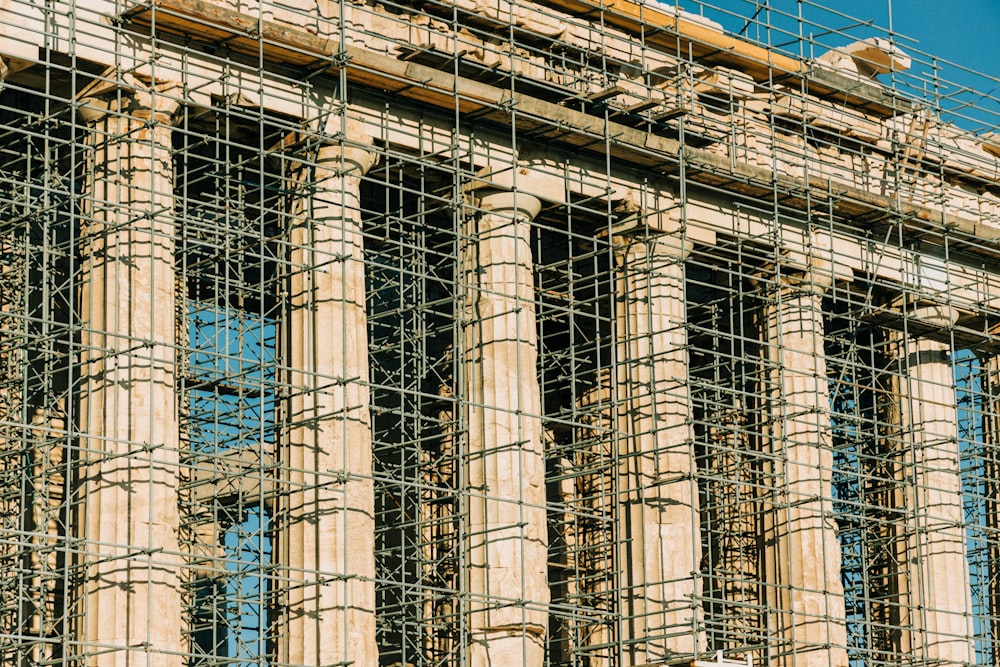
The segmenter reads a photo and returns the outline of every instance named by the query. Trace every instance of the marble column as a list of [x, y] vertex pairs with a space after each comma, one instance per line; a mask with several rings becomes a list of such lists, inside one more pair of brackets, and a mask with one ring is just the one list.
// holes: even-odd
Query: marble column
[[568, 580], [589, 610], [578, 619], [574, 640], [576, 653], [588, 667], [610, 667], [619, 663], [615, 638], [618, 633], [618, 623], [609, 623], [601, 610], [617, 609], [619, 584], [617, 572], [612, 565], [618, 556], [618, 527], [614, 519], [618, 511], [615, 490], [617, 482], [616, 458], [617, 442], [615, 383], [611, 368], [603, 368], [596, 373], [591, 384], [577, 400], [576, 413], [581, 416], [574, 436], [583, 447], [575, 453], [573, 464], [576, 477], [576, 498], [571, 506], [574, 512], [573, 538], [578, 544]]
[[80, 113], [89, 127], [81, 225], [79, 426], [81, 447], [74, 528], [83, 580], [71, 613], [79, 615], [77, 635], [88, 665], [103, 667], [180, 667], [186, 663], [182, 633], [178, 490], [179, 454], [174, 249], [173, 174], [171, 150], [172, 116], [178, 107], [178, 89], [164, 86], [151, 88], [124, 75], [117, 83], [98, 81], [80, 95]]
[[699, 626], [700, 591], [699, 570], [702, 549], [687, 367], [686, 305], [683, 261], [690, 250], [689, 244], [672, 236], [650, 233], [642, 227], [637, 235], [616, 237], [618, 266], [617, 335], [618, 430], [621, 435], [620, 501], [622, 638], [625, 665], [645, 665], [695, 653], [702, 648], [702, 632]]
[[376, 160], [376, 154], [363, 148], [332, 145], [319, 148], [314, 165], [304, 165], [295, 186], [301, 192], [301, 211], [290, 229], [288, 342], [289, 390], [286, 441], [283, 448], [288, 494], [281, 499], [279, 550], [288, 600], [278, 641], [280, 662], [308, 667], [347, 664], [378, 665], [375, 610], [375, 537], [364, 251], [360, 197], [360, 181]]
[[768, 296], [764, 309], [762, 328], [766, 369], [765, 406], [769, 413], [768, 453], [771, 458], [772, 509], [766, 520], [765, 564], [768, 575], [768, 601], [773, 610], [773, 629], [780, 643], [771, 648], [779, 663], [788, 667], [846, 667], [848, 663], [845, 602], [841, 574], [841, 550], [833, 517], [833, 449], [829, 390], [824, 352], [823, 294], [831, 284], [828, 272], [807, 271], [782, 273], [779, 284]]
[[479, 213], [470, 229], [461, 257], [460, 274], [466, 294], [463, 321], [464, 398], [467, 408], [466, 489], [468, 493], [467, 558], [467, 587], [470, 595], [468, 662], [473, 667], [508, 665], [540, 667], [544, 664], [550, 593], [547, 584], [547, 537], [540, 394], [538, 377], [534, 282], [530, 222], [542, 207], [538, 198], [519, 192], [479, 191]]
[[[6, 220], [0, 242], [0, 485], [5, 490], [0, 499], [0, 517], [7, 532], [0, 549], [0, 571], [6, 575], [8, 592], [17, 588], [17, 599], [5, 598], [0, 613], [0, 634], [20, 639], [14, 644], [7, 642], [0, 654], [0, 665], [31, 665], [59, 659], [58, 637], [65, 634], [63, 602], [65, 598], [65, 473], [67, 362], [65, 355], [68, 343], [55, 332], [66, 332], [67, 310], [62, 304], [68, 290], [60, 262], [32, 245], [51, 232], [47, 226], [53, 220], [37, 213], [28, 219]], [[17, 185], [22, 196], [39, 188], [30, 179]], [[6, 61], [0, 57], [0, 91], [8, 71]], [[19, 141], [11, 139], [11, 150], [17, 151]]]
[[[953, 368], [948, 344], [920, 337], [906, 338], [899, 334], [895, 359], [899, 390], [900, 462], [903, 479], [907, 539], [901, 541], [900, 573], [898, 579], [901, 634], [899, 652], [939, 664], [962, 664], [974, 661], [971, 592], [966, 546], [961, 477], [957, 401]], [[932, 305], [910, 310], [906, 316], [945, 330], [956, 322], [957, 313], [948, 306]]]
[[454, 394], [454, 375], [451, 371], [452, 351], [450, 347], [444, 355], [442, 366], [447, 369], [437, 392], [443, 404], [437, 415], [440, 431], [437, 450], [425, 450], [421, 452], [422, 480], [426, 487], [421, 494], [421, 547], [423, 562], [421, 575], [428, 584], [423, 595], [422, 613], [425, 622], [421, 632], [425, 659], [432, 664], [443, 660], [454, 652], [454, 633], [449, 630], [454, 623], [460, 586], [457, 581], [459, 556], [457, 540], [459, 519], [457, 481], [456, 448], [458, 437], [455, 421]]
[[[984, 451], [983, 455], [986, 493], [984, 521], [988, 530], [986, 535], [989, 570], [988, 599], [987, 612], [990, 616], [990, 638], [996, 648], [1000, 645], [1000, 355], [980, 356], [981, 373], [980, 377], [983, 396], [983, 415], [982, 424]], [[1000, 666], [1000, 652], [995, 648], [990, 663], [995, 667]]]
[[22, 592], [23, 596], [31, 600], [23, 611], [22, 632], [41, 640], [30, 649], [25, 665], [54, 659], [57, 653], [51, 643], [52, 639], [63, 633], [64, 557], [61, 547], [65, 542], [65, 413], [65, 401], [60, 400], [49, 409], [35, 407], [31, 418], [30, 442], [31, 474], [27, 478], [30, 503], [29, 511], [25, 513], [24, 529], [30, 536], [31, 548], [22, 563], [31, 573], [30, 589]]
[[[0, 238], [0, 485], [11, 488], [23, 487], [26, 483], [22, 451], [23, 445], [16, 426], [24, 421], [23, 393], [20, 389], [24, 358], [19, 338], [24, 324], [21, 320], [23, 293], [17, 285], [22, 279], [16, 266], [17, 246], [13, 233], [9, 232]], [[6, 635], [31, 634], [36, 615], [33, 601], [7, 605], [6, 609], [0, 610], [0, 633]], [[0, 516], [6, 525], [15, 525], [19, 531], [30, 518], [30, 506], [23, 501], [25, 492], [0, 494]], [[23, 564], [26, 559], [20, 540], [0, 540], [0, 568], [6, 571], [29, 570]], [[18, 655], [0, 655], [0, 667], [13, 667], [26, 660], [35, 660], [35, 651], [24, 651], [29, 657], [25, 659]], [[0, 92], [8, 72], [6, 61], [0, 56]], [[32, 584], [19, 583], [23, 591]]]

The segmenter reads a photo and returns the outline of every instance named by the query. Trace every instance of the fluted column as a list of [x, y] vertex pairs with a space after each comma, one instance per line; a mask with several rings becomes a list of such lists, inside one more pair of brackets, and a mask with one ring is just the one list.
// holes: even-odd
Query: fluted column
[[373, 490], [364, 250], [360, 198], [360, 180], [377, 159], [374, 153], [362, 148], [327, 146], [319, 148], [315, 164], [304, 165], [295, 186], [300, 190], [302, 209], [290, 233], [290, 311], [288, 316], [289, 370], [288, 431], [283, 453], [289, 492], [282, 500], [279, 547], [287, 598], [279, 645], [279, 662], [310, 667], [346, 664], [378, 665], [375, 631], [374, 496]]
[[80, 96], [81, 114], [89, 126], [81, 232], [80, 347], [79, 415], [81, 452], [76, 499], [75, 537], [85, 540], [77, 548], [84, 575], [72, 613], [79, 614], [78, 637], [88, 665], [104, 667], [179, 667], [184, 664], [182, 633], [178, 492], [179, 451], [176, 373], [173, 178], [171, 149], [172, 115], [178, 107], [176, 89], [149, 87], [123, 76], [123, 87], [99, 81]]
[[[939, 664], [960, 664], [973, 661], [971, 593], [964, 527], [956, 389], [949, 345], [925, 338], [899, 338], [896, 359], [899, 382], [900, 453], [907, 524], [899, 575], [901, 640], [899, 651]], [[943, 329], [953, 326], [958, 314], [949, 307], [934, 304], [909, 311], [908, 316]]]
[[643, 232], [634, 237], [622, 236], [617, 238], [619, 271], [617, 308], [619, 431], [622, 435], [620, 488], [621, 584], [625, 665], [646, 665], [698, 651], [702, 642], [698, 616], [700, 587], [698, 573], [701, 554], [700, 524], [687, 368], [686, 308], [683, 261], [690, 249], [688, 243], [667, 235], [642, 236]]
[[541, 667], [544, 661], [549, 593], [547, 582], [547, 538], [539, 383], [538, 378], [534, 282], [530, 222], [542, 205], [534, 196], [517, 192], [479, 192], [480, 213], [471, 226], [461, 260], [460, 273], [466, 292], [464, 320], [464, 397], [467, 407], [467, 490], [468, 494], [467, 567], [469, 602], [469, 664], [473, 667], [508, 665]]
[[781, 643], [773, 649], [785, 667], [847, 667], [845, 595], [841, 579], [841, 552], [833, 516], [833, 455], [829, 389], [824, 352], [823, 294], [830, 284], [829, 272], [806, 271], [784, 273], [778, 286], [768, 296], [763, 315], [764, 352], [767, 366], [766, 404], [770, 426], [768, 431], [773, 507], [766, 521], [765, 559], [768, 575], [768, 599], [774, 611], [774, 629]]

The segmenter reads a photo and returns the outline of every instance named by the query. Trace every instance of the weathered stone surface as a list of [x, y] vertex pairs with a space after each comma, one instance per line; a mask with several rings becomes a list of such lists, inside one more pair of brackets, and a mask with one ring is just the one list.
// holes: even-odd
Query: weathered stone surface
[[[900, 436], [898, 457], [902, 467], [903, 493], [908, 525], [900, 527], [900, 567], [898, 581], [900, 612], [900, 652], [943, 665], [957, 665], [974, 661], [971, 594], [965, 536], [961, 478], [957, 407], [954, 375], [949, 345], [926, 339], [906, 339], [899, 335], [896, 359], [899, 388], [899, 416]], [[914, 309], [908, 316], [941, 327], [954, 325], [957, 313], [947, 306], [935, 305]]]
[[468, 657], [473, 667], [513, 664], [538, 667], [544, 663], [546, 630], [548, 626], [547, 537], [540, 395], [537, 373], [537, 340], [534, 299], [534, 277], [529, 222], [538, 212], [542, 203], [533, 196], [517, 192], [489, 192], [480, 196], [481, 215], [469, 227], [469, 240], [461, 259], [461, 276], [466, 288], [464, 327], [465, 398], [468, 406], [468, 444], [467, 457], [469, 508], [467, 552], [470, 602]]
[[317, 150], [315, 165], [303, 165], [296, 184], [302, 208], [291, 231], [289, 341], [289, 427], [282, 452], [288, 493], [282, 499], [286, 523], [279, 528], [283, 574], [290, 580], [279, 645], [281, 662], [311, 667], [339, 664], [375, 665], [379, 661], [375, 635], [374, 495], [372, 477], [372, 441], [369, 406], [366, 294], [359, 187], [361, 179], [377, 157], [363, 148], [324, 146]]
[[773, 508], [765, 520], [766, 542], [765, 563], [769, 581], [768, 598], [774, 609], [774, 627], [781, 644], [773, 649], [783, 666], [844, 667], [848, 664], [844, 591], [841, 581], [841, 552], [833, 519], [833, 454], [830, 418], [830, 400], [825, 361], [822, 297], [832, 281], [829, 261], [807, 260], [803, 271], [793, 266], [768, 296], [762, 328], [765, 337], [766, 385], [769, 449], [772, 458]]
[[623, 640], [627, 641], [623, 665], [643, 665], [694, 653], [699, 649], [698, 615], [700, 587], [697, 574], [701, 555], [700, 524], [691, 427], [687, 367], [683, 260], [690, 244], [668, 234], [650, 237], [620, 238], [617, 255], [620, 273], [617, 316], [619, 359], [617, 379], [621, 409], [617, 422], [624, 437], [621, 468], [622, 542]]
[[[982, 367], [981, 381], [985, 396], [984, 414], [981, 425], [983, 430], [984, 440], [988, 445], [984, 463], [986, 507], [985, 518], [986, 525], [992, 530], [1000, 531], [1000, 355], [994, 354], [985, 359], [981, 359]], [[993, 636], [1000, 636], [1000, 541], [991, 540], [988, 545], [989, 576], [987, 611], [991, 617], [989, 624]]]
[[179, 445], [176, 377], [173, 191], [170, 118], [178, 105], [176, 88], [165, 86], [148, 87], [127, 77], [120, 78], [123, 87], [100, 81], [80, 95], [81, 113], [89, 125], [87, 182], [83, 202], [86, 215], [81, 235], [83, 260], [80, 298], [82, 390], [80, 394], [81, 468], [76, 492], [78, 537], [87, 539], [78, 558], [87, 578], [78, 591], [79, 638], [90, 646], [87, 664], [97, 667], [179, 667], [184, 664], [178, 495]]

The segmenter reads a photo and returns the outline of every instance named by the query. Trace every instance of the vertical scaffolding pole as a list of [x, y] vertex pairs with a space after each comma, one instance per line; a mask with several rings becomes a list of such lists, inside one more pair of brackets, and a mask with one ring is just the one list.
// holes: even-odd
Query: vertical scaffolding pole
[[80, 112], [89, 125], [87, 177], [82, 231], [80, 428], [81, 434], [81, 463], [77, 493], [76, 537], [81, 539], [78, 636], [85, 645], [86, 664], [98, 667], [179, 667], [185, 663], [182, 636], [178, 500], [179, 444], [176, 377], [173, 176], [171, 149], [172, 116], [179, 106], [173, 86], [150, 87], [113, 71], [118, 80], [99, 79], [79, 96]]
[[278, 643], [281, 663], [317, 667], [335, 664], [378, 664], [378, 651], [375, 640], [374, 501], [368, 378], [368, 347], [364, 253], [360, 200], [360, 182], [378, 156], [362, 148], [326, 145], [317, 150], [314, 163], [303, 163], [297, 188], [304, 201], [290, 234], [289, 397], [287, 444], [283, 448], [288, 487], [279, 530], [282, 563], [287, 581], [287, 605]]

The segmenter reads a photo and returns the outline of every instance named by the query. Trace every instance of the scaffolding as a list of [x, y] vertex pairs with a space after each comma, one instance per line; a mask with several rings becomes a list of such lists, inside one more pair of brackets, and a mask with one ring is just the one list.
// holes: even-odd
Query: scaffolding
[[816, 3], [698, 2], [687, 8], [628, 0], [342, 0], [307, 6], [242, 0], [79, 0], [46, 4], [0, 1], [0, 665], [199, 667], [761, 665], [809, 667], [1000, 665], [1000, 88], [1000, 80], [921, 53], [910, 38]]

